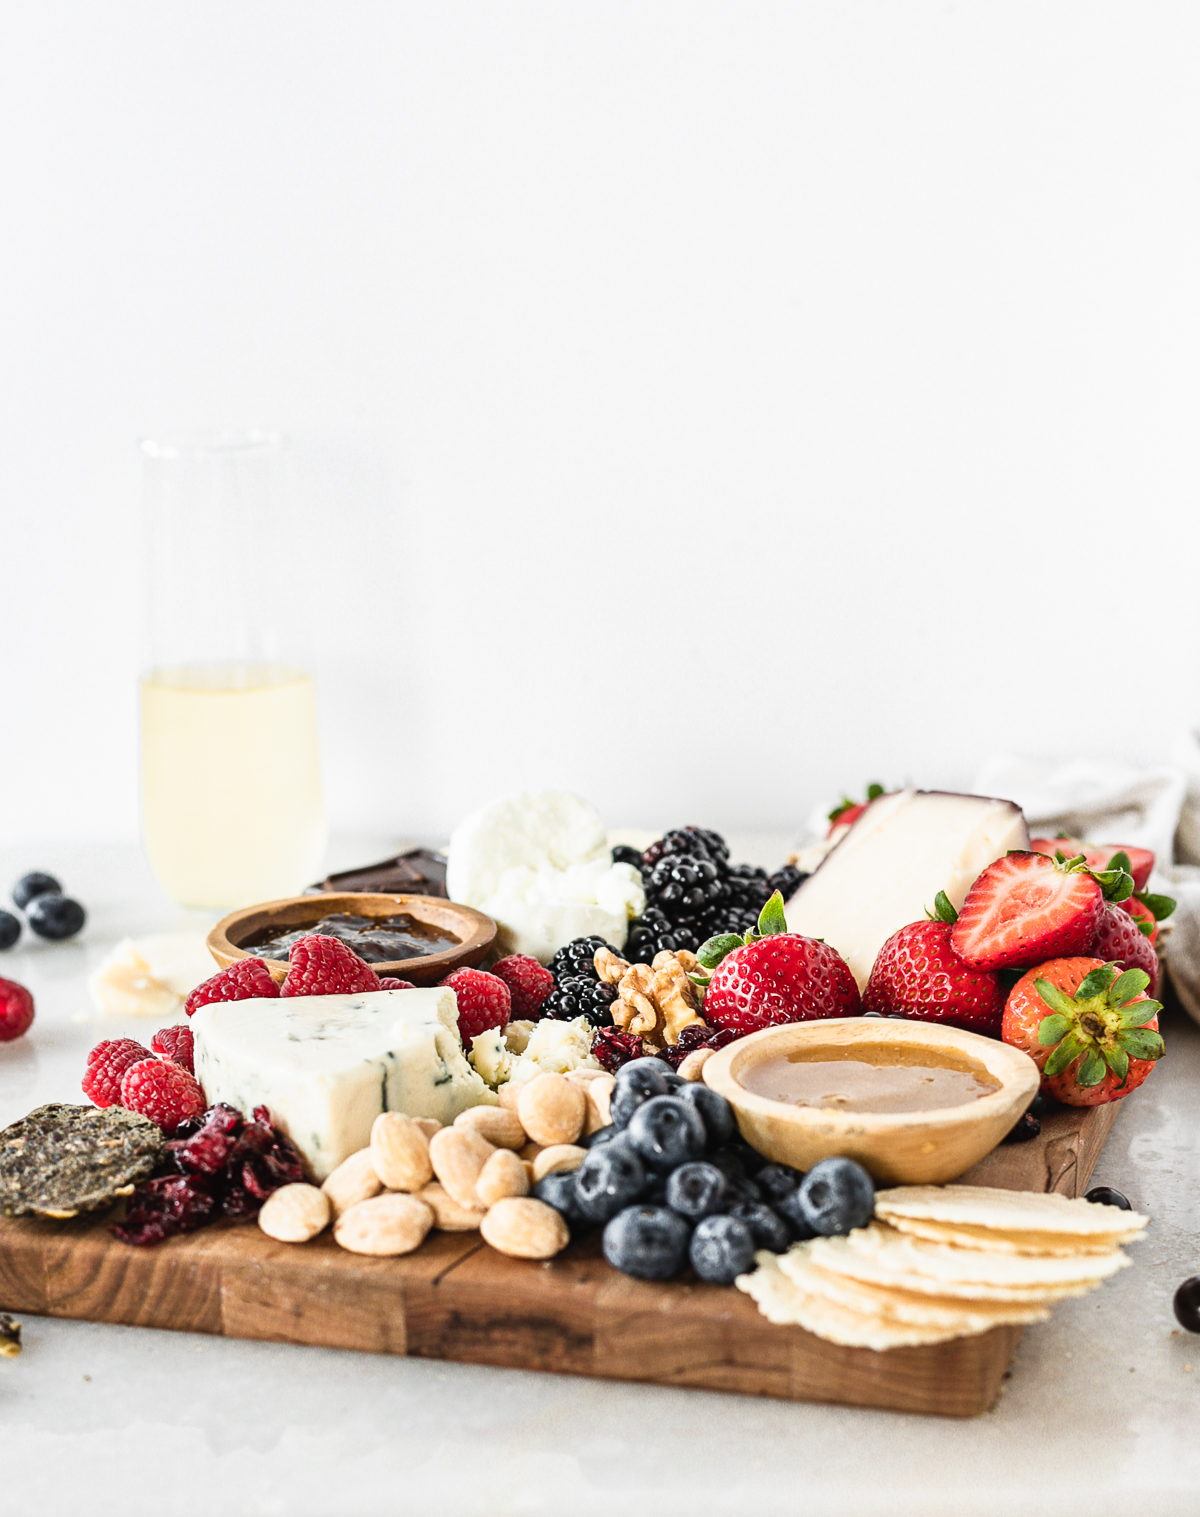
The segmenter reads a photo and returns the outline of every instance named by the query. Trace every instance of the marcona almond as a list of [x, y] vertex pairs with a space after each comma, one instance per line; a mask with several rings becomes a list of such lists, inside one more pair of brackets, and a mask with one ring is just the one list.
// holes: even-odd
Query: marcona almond
[[533, 1161], [542, 1150], [543, 1145], [530, 1141], [523, 1145], [518, 1152], [518, 1157], [525, 1161]]
[[282, 1242], [303, 1243], [318, 1235], [331, 1220], [332, 1210], [328, 1195], [317, 1187], [304, 1183], [292, 1183], [283, 1186], [273, 1192], [263, 1204], [258, 1215], [259, 1227], [270, 1237]]
[[450, 1127], [437, 1132], [430, 1141], [430, 1155], [435, 1175], [448, 1193], [461, 1206], [470, 1208], [476, 1204], [475, 1184], [484, 1164], [496, 1149], [480, 1135], [466, 1128]]
[[481, 1225], [481, 1235], [496, 1251], [515, 1257], [529, 1259], [549, 1259], [562, 1250], [570, 1239], [567, 1224], [555, 1209], [532, 1197], [512, 1197], [501, 1200], [489, 1209]]
[[526, 1141], [526, 1134], [515, 1111], [492, 1106], [477, 1106], [460, 1113], [455, 1120], [454, 1127], [467, 1128], [477, 1132], [496, 1147], [516, 1150], [522, 1147]]
[[708, 1059], [712, 1057], [716, 1050], [709, 1048], [697, 1049], [685, 1056], [678, 1067], [678, 1072], [683, 1079], [693, 1082], [703, 1081], [703, 1069]]
[[433, 1172], [429, 1152], [429, 1139], [411, 1118], [396, 1112], [384, 1112], [377, 1117], [372, 1126], [370, 1147], [375, 1171], [386, 1188], [393, 1191], [416, 1192], [433, 1178]]
[[524, 1196], [529, 1193], [530, 1179], [523, 1161], [509, 1149], [498, 1149], [486, 1162], [476, 1182], [476, 1193], [480, 1204], [486, 1208], [507, 1197]]
[[585, 1096], [587, 1104], [584, 1129], [584, 1134], [588, 1136], [602, 1128], [611, 1125], [610, 1103], [615, 1084], [615, 1077], [606, 1073], [585, 1088]]
[[567, 1071], [565, 1077], [574, 1084], [579, 1084], [586, 1090], [587, 1086], [595, 1079], [608, 1077], [606, 1071], [600, 1068], [578, 1068]]
[[500, 1109], [516, 1111], [518, 1106], [522, 1085], [514, 1085], [511, 1081], [500, 1085], [498, 1089], [498, 1104]]
[[546, 1073], [536, 1077], [522, 1088], [517, 1113], [528, 1137], [544, 1146], [574, 1142], [582, 1133], [586, 1108], [586, 1098], [583, 1090], [560, 1074]]
[[390, 1256], [407, 1254], [418, 1248], [433, 1224], [434, 1213], [428, 1204], [414, 1196], [398, 1193], [390, 1193], [359, 1202], [342, 1213], [334, 1225], [334, 1240], [345, 1249], [360, 1254]]
[[533, 1174], [535, 1183], [551, 1173], [575, 1171], [580, 1166], [587, 1152], [584, 1148], [571, 1144], [551, 1145], [543, 1150], [533, 1162]]
[[367, 1147], [355, 1153], [342, 1162], [323, 1182], [321, 1188], [328, 1198], [335, 1219], [352, 1206], [377, 1195], [384, 1187], [374, 1167], [371, 1149]]
[[441, 1231], [460, 1232], [475, 1230], [480, 1226], [485, 1210], [481, 1207], [463, 1207], [448, 1194], [442, 1185], [432, 1181], [418, 1193], [418, 1198], [430, 1207], [434, 1216], [434, 1228]]
[[438, 1119], [427, 1117], [412, 1118], [425, 1134], [428, 1139], [444, 1125]]

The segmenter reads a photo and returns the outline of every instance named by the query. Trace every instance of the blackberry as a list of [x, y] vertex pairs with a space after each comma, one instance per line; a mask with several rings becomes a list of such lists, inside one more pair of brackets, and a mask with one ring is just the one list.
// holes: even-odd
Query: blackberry
[[729, 854], [728, 846], [722, 836], [715, 832], [690, 826], [685, 828], [671, 830], [649, 848], [642, 857], [645, 868], [652, 868], [662, 857], [676, 855], [706, 857], [720, 864], [727, 863]]
[[593, 1027], [610, 1028], [614, 1025], [611, 1014], [611, 1005], [617, 998], [616, 988], [584, 975], [564, 977], [540, 1005], [540, 1017], [570, 1022], [581, 1016], [586, 1017]]
[[729, 889], [716, 864], [709, 857], [669, 855], [658, 860], [646, 881], [646, 900], [675, 920], [696, 915], [729, 901]]
[[730, 905], [753, 910], [756, 917], [772, 892], [765, 869], [749, 865], [736, 865], [729, 868], [726, 873], [726, 881]]
[[793, 864], [786, 864], [769, 876], [768, 885], [770, 893], [778, 890], [786, 902], [808, 875]]
[[663, 950], [676, 951], [683, 949], [695, 952], [702, 940], [691, 927], [678, 927], [657, 907], [647, 906], [642, 916], [631, 921], [624, 953], [625, 958], [632, 963], [651, 963], [656, 954]]
[[618, 845], [611, 850], [611, 856], [614, 864], [621, 863], [629, 864], [641, 871], [643, 867], [643, 854], [636, 849], [623, 845]]
[[600, 948], [610, 946], [604, 938], [598, 935], [591, 935], [573, 940], [557, 951], [547, 966], [557, 982], [561, 983], [564, 979], [583, 977], [598, 980], [594, 964], [594, 954]]

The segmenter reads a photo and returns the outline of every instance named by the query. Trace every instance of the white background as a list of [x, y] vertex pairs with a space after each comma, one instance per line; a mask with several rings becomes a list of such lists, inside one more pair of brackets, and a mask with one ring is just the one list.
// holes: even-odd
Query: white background
[[296, 593], [316, 647], [328, 796], [335, 831], [443, 836], [463, 810], [503, 790], [549, 782], [589, 794], [613, 825], [797, 826], [815, 799], [873, 779], [961, 785], [992, 751], [1155, 758], [1198, 713], [1196, 412], [1200, 379], [1200, 10], [1173, 4], [673, 4], [57, 3], [12, 2], [0, 14], [0, 836], [11, 842], [137, 835], [138, 435], [191, 424], [254, 423], [285, 427], [303, 465], [294, 531], [310, 562]]

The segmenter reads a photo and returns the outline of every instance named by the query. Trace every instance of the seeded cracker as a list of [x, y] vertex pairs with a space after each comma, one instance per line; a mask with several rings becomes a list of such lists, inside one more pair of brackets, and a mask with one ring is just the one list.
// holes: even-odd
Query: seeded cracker
[[0, 1132], [0, 1212], [10, 1216], [32, 1215], [50, 1218], [70, 1218], [82, 1212], [99, 1210], [132, 1193], [135, 1185], [151, 1175], [163, 1150], [164, 1134], [155, 1122], [119, 1107], [99, 1108], [54, 1103], [42, 1107]]

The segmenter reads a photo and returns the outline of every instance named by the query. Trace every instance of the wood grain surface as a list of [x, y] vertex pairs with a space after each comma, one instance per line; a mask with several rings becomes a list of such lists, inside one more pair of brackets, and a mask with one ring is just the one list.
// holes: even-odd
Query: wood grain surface
[[[572, 1245], [554, 1261], [536, 1265], [499, 1256], [474, 1234], [433, 1234], [415, 1254], [397, 1259], [369, 1259], [340, 1250], [328, 1233], [303, 1247], [276, 1243], [253, 1224], [221, 1224], [149, 1249], [132, 1249], [110, 1237], [107, 1218], [64, 1222], [0, 1219], [0, 1310], [382, 1353], [389, 1353], [953, 1416], [974, 1416], [993, 1404], [1021, 1333], [1010, 1326], [940, 1345], [875, 1352], [832, 1345], [796, 1327], [774, 1326], [738, 1291], [699, 1283], [652, 1284], [625, 1278], [604, 1263], [596, 1236]], [[1116, 1115], [1115, 1104], [1088, 1111], [1058, 1110], [1046, 1118], [1040, 1140], [996, 1149], [963, 1182], [1082, 1194]]]

